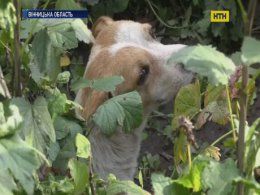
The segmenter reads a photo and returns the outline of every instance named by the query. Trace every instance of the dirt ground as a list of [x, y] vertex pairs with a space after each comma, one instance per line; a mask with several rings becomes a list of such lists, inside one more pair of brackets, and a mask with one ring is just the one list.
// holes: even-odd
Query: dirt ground
[[[151, 128], [146, 129], [148, 135], [147, 139], [144, 140], [142, 144], [140, 158], [140, 162], [143, 155], [150, 153], [153, 155], [159, 154], [160, 158], [160, 170], [157, 171], [167, 170], [166, 173], [170, 174], [171, 173], [169, 169], [173, 164], [173, 157], [174, 153], [173, 150], [174, 146], [166, 137], [161, 134], [159, 129]], [[204, 143], [210, 144], [230, 129], [228, 126], [221, 126], [213, 122], [207, 122], [202, 129], [195, 131], [195, 137], [197, 142], [200, 147]], [[258, 78], [256, 84], [256, 97], [252, 106], [250, 106], [248, 116], [248, 122], [250, 126], [254, 120], [260, 117], [260, 78]], [[161, 109], [167, 113], [172, 112], [173, 108], [172, 102], [168, 105], [164, 106], [165, 107]], [[162, 118], [156, 119], [153, 118], [153, 120], [158, 120], [161, 125], [162, 130], [167, 123], [166, 120], [160, 119]], [[230, 154], [223, 154], [227, 151], [221, 149], [222, 154], [222, 159], [226, 157], [226, 156]], [[150, 185], [148, 180], [145, 186], [149, 190]], [[222, 149], [223, 147], [221, 144], [216, 145]], [[260, 65], [257, 67], [260, 68]]]

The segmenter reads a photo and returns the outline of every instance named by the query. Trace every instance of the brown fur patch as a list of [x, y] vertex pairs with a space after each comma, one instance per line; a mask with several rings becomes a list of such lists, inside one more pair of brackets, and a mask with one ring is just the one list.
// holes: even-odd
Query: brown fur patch
[[[125, 80], [123, 83], [117, 86], [115, 93], [117, 95], [125, 93], [136, 90], [141, 94], [144, 106], [148, 105], [151, 102], [149, 92], [152, 87], [154, 82], [156, 81], [156, 77], [160, 74], [160, 68], [152, 56], [146, 51], [142, 49], [133, 47], [126, 47], [117, 52], [113, 57], [107, 50], [104, 50], [98, 54], [93, 62], [89, 66], [88, 70], [85, 76], [88, 79], [98, 79], [107, 77], [115, 75], [123, 76]], [[83, 100], [82, 104], [83, 108], [82, 116], [86, 119], [90, 117], [102, 103], [108, 99], [108, 94], [104, 92], [97, 91], [90, 88], [86, 88], [82, 90], [82, 95], [81, 99]], [[148, 77], [144, 84], [140, 86], [137, 85], [139, 77], [139, 72], [142, 66], [149, 66], [150, 70]]]

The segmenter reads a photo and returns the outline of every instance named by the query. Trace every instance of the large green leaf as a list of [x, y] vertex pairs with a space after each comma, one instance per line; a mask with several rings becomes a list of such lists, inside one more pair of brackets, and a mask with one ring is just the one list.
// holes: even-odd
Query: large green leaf
[[71, 86], [74, 91], [76, 91], [82, 88], [89, 87], [93, 88], [100, 91], [107, 91], [105, 92], [114, 91], [116, 87], [116, 86], [124, 81], [124, 78], [121, 76], [109, 76], [111, 77], [107, 77], [100, 79], [94, 80], [90, 80], [83, 78], [79, 79], [79, 80], [74, 82], [72, 86]]
[[116, 181], [118, 180], [111, 182], [111, 184], [107, 187], [106, 194], [109, 195], [125, 194], [130, 195], [147, 195], [151, 194], [149, 193], [141, 188], [142, 187], [137, 186], [133, 181]]
[[223, 125], [227, 123], [230, 119], [229, 118], [229, 112], [227, 102], [226, 100], [222, 101], [214, 101], [210, 103], [204, 108], [202, 113], [211, 113], [211, 120], [219, 124]]
[[113, 16], [114, 13], [116, 13], [124, 11], [127, 7], [128, 6], [129, 0], [105, 0], [99, 2], [99, 3], [92, 7], [92, 12], [95, 18], [96, 18], [103, 15]]
[[66, 94], [62, 93], [56, 88], [54, 89], [52, 89], [48, 90], [47, 97], [46, 96], [48, 103], [48, 108], [51, 115], [52, 119], [54, 119], [59, 115], [66, 113], [67, 109], [66, 110], [67, 100]]
[[173, 182], [172, 182], [171, 178], [167, 177], [163, 176], [165, 175], [154, 173], [151, 177], [153, 189], [155, 194], [158, 195], [164, 195], [171, 194], [171, 187], [173, 186], [171, 186]]
[[87, 164], [76, 160], [77, 159], [71, 159], [68, 164], [69, 170], [70, 168], [70, 173], [74, 181], [74, 187], [75, 185], [74, 194], [80, 194], [84, 192], [86, 188], [86, 187], [89, 183], [89, 173]]
[[198, 81], [194, 84], [190, 84], [181, 88], [178, 93], [175, 99], [174, 110], [173, 126], [175, 129], [178, 125], [178, 118], [181, 116], [192, 118], [200, 111], [201, 104], [200, 95], [200, 85]]
[[48, 149], [51, 141], [54, 142], [55, 140], [55, 132], [51, 118], [49, 113], [47, 104], [46, 100], [42, 97], [38, 97], [34, 102], [35, 103], [31, 104], [29, 102], [22, 98], [16, 98], [11, 101], [11, 103], [17, 105], [20, 111], [20, 112], [24, 119], [24, 121], [21, 127], [21, 135], [25, 138], [26, 142], [33, 146], [42, 152], [46, 152]]
[[173, 54], [169, 61], [169, 63], [183, 63], [185, 68], [186, 69], [190, 71], [194, 72], [202, 76], [206, 76], [211, 84], [215, 85], [222, 84], [227, 84], [228, 82], [229, 77], [235, 70], [235, 66], [233, 62], [222, 53], [218, 51], [210, 46], [205, 46], [200, 45], [196, 46], [186, 47], [174, 54]]
[[13, 192], [11, 192], [17, 188], [17, 187], [15, 182], [13, 178], [9, 172], [8, 170], [1, 169], [0, 172], [0, 194], [9, 195], [13, 195]]
[[4, 108], [2, 103], [0, 101], [0, 138], [6, 136], [13, 134], [16, 130], [18, 130], [20, 125], [22, 122], [22, 117], [19, 112], [19, 109], [14, 105], [10, 105], [9, 108], [11, 114], [9, 115], [11, 116], [4, 116], [7, 114], [4, 114]]
[[174, 144], [174, 161], [176, 166], [179, 165], [179, 164], [181, 161], [185, 163], [187, 162], [187, 137], [182, 130], [181, 132], [180, 132], [178, 137], [176, 137]]
[[9, 34], [12, 39], [13, 37], [14, 25], [16, 24], [17, 20], [15, 14], [16, 10], [13, 4], [12, 0], [1, 0], [0, 7], [0, 28], [9, 31], [8, 35]]
[[200, 156], [199, 156], [193, 160], [192, 165], [189, 171], [185, 174], [172, 182], [177, 183], [184, 186], [185, 188], [189, 188], [193, 190], [193, 192], [199, 192], [201, 189], [201, 174], [205, 166], [208, 162], [208, 159], [205, 159]]
[[70, 158], [72, 158], [76, 156], [76, 152], [75, 141], [74, 143], [75, 138], [78, 133], [82, 133], [82, 129], [80, 125], [75, 121], [67, 119], [68, 118], [58, 116], [55, 120], [54, 125], [58, 142], [59, 142], [60, 148], [59, 152], [57, 156], [57, 157], [53, 163], [53, 167], [60, 169], [58, 170], [66, 171], [68, 162]]
[[24, 9], [36, 9], [37, 6], [39, 2], [39, 0], [25, 0], [21, 1], [21, 8]]
[[205, 107], [211, 103], [212, 102], [220, 100], [226, 100], [225, 93], [224, 95], [225, 90], [225, 86], [224, 85], [216, 86], [218, 87], [214, 86], [213, 86], [209, 84], [206, 89], [205, 93], [204, 104]]
[[57, 0], [56, 4], [55, 5], [55, 9], [63, 9], [74, 10], [78, 10], [82, 9], [79, 4], [76, 3], [75, 0]]
[[[15, 134], [16, 135], [10, 136], [12, 137], [4, 138], [0, 139], [0, 162], [1, 170], [9, 170], [17, 181], [19, 181], [19, 182], [27, 193], [28, 194], [33, 194], [34, 188], [34, 183], [33, 174], [36, 169], [40, 167], [40, 162], [36, 153], [34, 149], [33, 149], [29, 146], [23, 141], [21, 140], [19, 136]], [[8, 181], [11, 182], [9, 187], [13, 186], [12, 182], [14, 181], [10, 180]], [[9, 186], [4, 186], [7, 187]]]
[[255, 39], [251, 37], [245, 37], [243, 42], [241, 50], [242, 54], [241, 56], [242, 62], [246, 65], [251, 65], [255, 63], [259, 63], [260, 61], [260, 41]]
[[35, 36], [32, 43], [32, 48], [31, 50], [33, 55], [33, 59], [34, 59], [30, 66], [31, 72], [32, 70], [32, 75], [35, 81], [38, 82], [40, 81], [40, 77], [47, 75], [52, 80], [56, 80], [57, 75], [60, 71], [60, 64], [59, 66], [60, 58], [60, 51], [53, 47], [52, 42], [46, 30], [46, 29], [39, 31]]
[[217, 161], [210, 161], [209, 163], [204, 169], [202, 173], [202, 182], [204, 189], [208, 189], [207, 194], [210, 195], [218, 195], [229, 194], [232, 192], [233, 188], [232, 183], [233, 179], [239, 176], [239, 172], [234, 161], [230, 159], [228, 159], [221, 163]]
[[137, 127], [141, 124], [143, 111], [142, 113], [142, 103], [140, 95], [135, 91], [117, 96], [114, 97], [108, 100], [102, 105], [99, 107], [93, 117], [93, 118], [97, 125], [101, 128], [102, 132], [108, 135], [110, 135], [115, 131], [118, 126], [122, 127], [123, 131], [127, 132], [131, 132], [131, 130]]
[[76, 142], [77, 152], [77, 156], [83, 158], [88, 158], [90, 155], [90, 143], [88, 139], [84, 136], [83, 135], [78, 133], [76, 136]]
[[26, 20], [22, 20], [20, 26], [21, 24], [20, 29], [21, 27], [20, 32], [20, 39], [24, 39], [28, 38], [28, 37], [31, 33], [32, 35], [36, 33], [45, 28], [46, 27], [42, 24], [42, 20], [32, 20], [24, 19]]
[[79, 40], [84, 42], [88, 44], [89, 43], [94, 41], [94, 39], [90, 30], [88, 29], [86, 24], [80, 19], [75, 19], [72, 23], [71, 21], [71, 25], [75, 32], [76, 36], [78, 39]]
[[62, 51], [67, 50], [65, 49], [70, 49], [74, 48], [78, 46], [78, 42], [76, 36], [76, 35], [70, 23], [63, 23], [61, 24], [56, 25], [52, 26], [49, 26], [47, 32], [50, 38], [51, 42], [53, 46], [58, 48]]
[[82, 131], [82, 129], [80, 125], [78, 123], [68, 119], [64, 117], [59, 116], [55, 119], [54, 123], [54, 127], [56, 132], [56, 136], [57, 140], [60, 140], [64, 138], [70, 134], [74, 137], [77, 133]]

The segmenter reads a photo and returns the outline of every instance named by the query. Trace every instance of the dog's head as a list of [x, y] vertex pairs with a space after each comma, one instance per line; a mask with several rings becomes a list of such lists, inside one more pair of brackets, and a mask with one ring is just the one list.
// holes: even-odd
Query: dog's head
[[[124, 77], [124, 82], [117, 86], [115, 93], [117, 95], [136, 90], [141, 94], [145, 113], [148, 113], [157, 106], [165, 103], [174, 97], [180, 88], [182, 86], [191, 82], [193, 74], [184, 70], [182, 66], [177, 64], [166, 64], [171, 55], [186, 46], [181, 44], [173, 45], [164, 45], [156, 41], [153, 35], [152, 28], [149, 24], [143, 24], [136, 22], [123, 20], [119, 21], [114, 21], [108, 17], [102, 17], [97, 20], [93, 27], [93, 33], [95, 40], [84, 76], [88, 79], [98, 79], [114, 75], [120, 75]], [[98, 91], [90, 88], [86, 88], [79, 91], [77, 95], [76, 101], [82, 105], [83, 109], [79, 114], [86, 119], [93, 114], [100, 105], [110, 97], [109, 93]]]

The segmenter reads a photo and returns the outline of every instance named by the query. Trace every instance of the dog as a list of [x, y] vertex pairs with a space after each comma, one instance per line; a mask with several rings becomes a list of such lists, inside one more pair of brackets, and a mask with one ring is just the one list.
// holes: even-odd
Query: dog
[[[164, 45], [160, 43], [154, 38], [152, 28], [148, 23], [140, 23], [128, 20], [115, 21], [109, 17], [103, 16], [97, 20], [92, 29], [95, 40], [93, 44], [85, 72], [84, 77], [88, 79], [98, 79], [114, 75], [120, 75], [124, 77], [124, 82], [117, 86], [114, 94], [119, 95], [135, 90], [140, 94], [143, 105], [143, 120], [140, 126], [132, 131], [132, 133], [126, 133], [122, 132], [122, 128], [118, 127], [113, 135], [109, 137], [103, 134], [96, 125], [90, 134], [89, 138], [91, 145], [93, 171], [101, 178], [106, 179], [109, 173], [114, 174], [119, 180], [133, 180], [137, 166], [137, 160], [141, 144], [142, 132], [146, 125], [147, 119], [150, 113], [159, 106], [168, 102], [173, 99], [181, 87], [192, 82], [194, 74], [185, 70], [181, 64], [170, 64], [166, 65], [168, 59], [176, 52], [186, 46], [181, 44], [169, 45]], [[84, 109], [76, 111], [78, 115], [86, 120], [92, 116], [100, 105], [110, 98], [109, 92], [104, 92], [89, 88], [84, 88], [79, 90], [76, 96], [76, 100]]]

